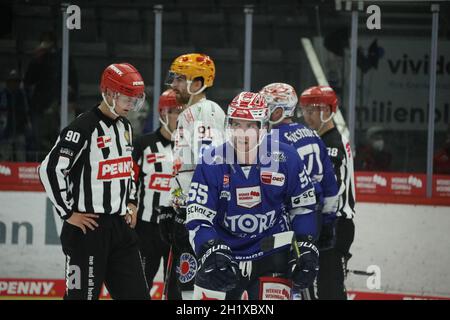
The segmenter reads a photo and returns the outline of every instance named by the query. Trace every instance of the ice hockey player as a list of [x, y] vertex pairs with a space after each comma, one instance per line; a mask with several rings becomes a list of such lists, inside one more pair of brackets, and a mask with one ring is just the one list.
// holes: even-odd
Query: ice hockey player
[[317, 284], [318, 295], [319, 299], [347, 299], [344, 281], [347, 261], [351, 256], [349, 250], [354, 238], [355, 227], [353, 221], [355, 213], [355, 192], [353, 158], [351, 147], [348, 139], [340, 134], [333, 121], [333, 117], [338, 107], [338, 99], [333, 89], [328, 86], [315, 86], [305, 90], [300, 96], [300, 105], [306, 124], [311, 128], [317, 131], [327, 147], [329, 155], [334, 167], [339, 189], [339, 202], [337, 214], [336, 237], [336, 244], [334, 248], [320, 253], [320, 269]]
[[290, 299], [290, 278], [296, 287], [305, 288], [311, 285], [317, 274], [318, 262], [318, 250], [312, 243], [317, 235], [316, 199], [313, 185], [305, 170], [303, 161], [292, 146], [274, 141], [267, 135], [269, 115], [266, 102], [260, 93], [242, 92], [232, 100], [228, 108], [227, 121], [228, 142], [218, 147], [205, 149], [201, 162], [196, 168], [189, 194], [186, 225], [189, 231], [191, 243], [198, 257], [199, 268], [196, 276], [194, 294], [194, 299], [240, 299], [245, 289], [250, 300], [267, 299]]
[[185, 284], [182, 293], [184, 300], [192, 298], [193, 290], [193, 280], [197, 266], [194, 251], [193, 253], [185, 226], [186, 212], [186, 200], [195, 167], [204, 148], [208, 146], [216, 146], [222, 144], [224, 140], [224, 130], [225, 114], [218, 104], [206, 98], [206, 90], [213, 86], [215, 75], [215, 66], [213, 60], [205, 54], [192, 53], [179, 56], [172, 62], [166, 83], [174, 90], [178, 102], [184, 105], [185, 109], [179, 116], [177, 129], [175, 135], [174, 158], [175, 165], [174, 172], [175, 177], [171, 182], [172, 202], [177, 211], [174, 227], [174, 245], [180, 253], [180, 260], [179, 265], [190, 266], [184, 280]]

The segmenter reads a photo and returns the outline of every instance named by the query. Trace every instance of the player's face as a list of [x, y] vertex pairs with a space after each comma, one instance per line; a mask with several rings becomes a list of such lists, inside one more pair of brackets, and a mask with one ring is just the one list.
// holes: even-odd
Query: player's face
[[231, 119], [230, 129], [231, 128], [235, 146], [238, 151], [243, 152], [248, 152], [256, 146], [258, 142], [259, 130], [259, 123], [255, 121], [241, 120], [235, 119]]
[[177, 102], [181, 104], [186, 105], [189, 101], [190, 96], [188, 92], [187, 91], [187, 81], [185, 76], [181, 75], [174, 75], [173, 79], [170, 85], [173, 90], [175, 91], [176, 97]]
[[135, 97], [131, 97], [123, 95], [119, 95], [116, 99], [116, 103], [115, 108], [116, 113], [120, 115], [120, 116], [127, 117], [129, 112], [132, 110], [136, 110], [138, 108], [136, 107], [140, 102], [141, 104], [140, 98]]
[[307, 126], [314, 130], [318, 130], [319, 129], [321, 125], [320, 112], [320, 108], [315, 106], [304, 106], [306, 107], [302, 107], [302, 114], [304, 119]]

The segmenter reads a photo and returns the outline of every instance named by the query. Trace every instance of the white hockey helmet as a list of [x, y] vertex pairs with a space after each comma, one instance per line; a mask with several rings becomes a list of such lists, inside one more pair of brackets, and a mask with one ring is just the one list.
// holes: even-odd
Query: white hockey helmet
[[[227, 125], [227, 133], [228, 139], [235, 149], [234, 138], [246, 136], [248, 137], [252, 136], [241, 131], [232, 129], [232, 121], [233, 119], [257, 122], [259, 126], [258, 133], [250, 139], [256, 143], [249, 149], [252, 150], [260, 144], [267, 133], [269, 125], [269, 112], [266, 101], [262, 95], [258, 93], [248, 92], [242, 92], [236, 96], [228, 106], [226, 123]], [[256, 141], [252, 139], [256, 137]]]
[[[298, 102], [297, 94], [295, 90], [291, 85], [284, 83], [271, 83], [262, 88], [259, 93], [263, 95], [268, 105], [269, 111], [269, 120], [270, 124], [274, 125], [279, 123], [285, 119], [293, 116]], [[282, 108], [283, 114], [281, 118], [276, 121], [270, 121], [270, 116], [277, 108]]]

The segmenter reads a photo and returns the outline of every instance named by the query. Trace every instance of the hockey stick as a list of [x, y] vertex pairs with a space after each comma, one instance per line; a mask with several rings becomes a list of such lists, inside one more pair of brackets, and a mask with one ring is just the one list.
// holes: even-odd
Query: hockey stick
[[[306, 289], [302, 289], [297, 293], [295, 293], [293, 292], [291, 299], [294, 300], [312, 300], [310, 293], [309, 288], [304, 288]], [[292, 236], [292, 248], [295, 254], [295, 257], [298, 259], [300, 256], [300, 251], [296, 241], [295, 236]], [[292, 289], [294, 292], [294, 288]]]
[[164, 283], [163, 291], [162, 300], [168, 300], [167, 297], [168, 289], [171, 276], [173, 261], [173, 249], [171, 244], [168, 256], [167, 264], [166, 269], [166, 273]]
[[360, 270], [355, 270], [345, 269], [346, 273], [352, 273], [356, 275], [367, 276], [371, 276], [375, 274], [375, 272], [368, 273], [368, 272]]

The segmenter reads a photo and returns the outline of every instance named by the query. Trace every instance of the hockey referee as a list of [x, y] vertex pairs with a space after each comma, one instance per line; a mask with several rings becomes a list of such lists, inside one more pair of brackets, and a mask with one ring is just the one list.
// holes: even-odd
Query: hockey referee
[[353, 157], [349, 141], [339, 133], [332, 119], [338, 108], [338, 100], [333, 88], [326, 86], [315, 86], [305, 90], [300, 97], [300, 105], [306, 124], [317, 132], [324, 142], [333, 165], [337, 180], [339, 200], [337, 215], [336, 236], [336, 245], [332, 250], [320, 251], [319, 264], [320, 268], [317, 280], [317, 295], [320, 300], [346, 300], [347, 296], [344, 282], [347, 262], [351, 255], [349, 251], [354, 238], [355, 227], [353, 220], [355, 213], [355, 195], [354, 174]]
[[135, 67], [127, 63], [109, 65], [103, 72], [100, 87], [103, 100], [99, 105], [81, 115], [62, 131], [54, 146], [39, 168], [39, 175], [47, 193], [57, 212], [64, 221], [60, 237], [63, 251], [66, 257], [66, 288], [65, 299], [87, 300], [98, 299], [104, 282], [113, 299], [150, 299], [150, 294], [145, 278], [141, 262], [136, 232], [133, 228], [136, 223], [136, 200], [132, 161], [132, 130], [130, 122], [125, 118], [130, 110], [139, 110], [145, 99], [143, 79]]
[[[134, 141], [133, 158], [135, 165], [135, 174], [137, 178], [138, 218], [136, 226], [136, 231], [138, 235], [146, 279], [150, 288], [152, 287], [154, 278], [160, 266], [161, 257], [164, 261], [164, 276], [167, 293], [166, 298], [170, 300], [181, 300], [181, 294], [177, 286], [177, 268], [176, 263], [169, 263], [169, 259], [173, 262], [173, 257], [168, 256], [173, 253], [173, 239], [175, 211], [170, 205], [170, 182], [173, 170], [173, 146], [172, 135], [177, 126], [178, 115], [183, 111], [183, 105], [177, 102], [175, 93], [172, 89], [168, 89], [160, 96], [158, 105], [159, 119], [161, 126], [154, 132], [140, 136]], [[185, 268], [184, 272], [188, 273], [190, 268]], [[179, 260], [177, 256], [175, 262]]]

